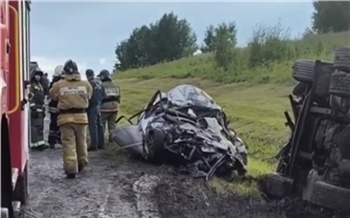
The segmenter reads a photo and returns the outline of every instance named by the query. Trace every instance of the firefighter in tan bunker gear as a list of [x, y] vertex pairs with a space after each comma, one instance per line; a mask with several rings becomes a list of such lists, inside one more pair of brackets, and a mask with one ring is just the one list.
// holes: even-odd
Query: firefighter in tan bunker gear
[[92, 95], [92, 88], [88, 81], [81, 80], [77, 65], [74, 61], [69, 60], [65, 63], [64, 68], [65, 78], [55, 83], [49, 92], [51, 99], [58, 101], [59, 117], [58, 115], [57, 123], [60, 128], [62, 145], [63, 147], [63, 154], [64, 170], [68, 178], [75, 178], [76, 174], [82, 170], [88, 164], [88, 156], [86, 140], [88, 121], [86, 110], [88, 108], [89, 100]]

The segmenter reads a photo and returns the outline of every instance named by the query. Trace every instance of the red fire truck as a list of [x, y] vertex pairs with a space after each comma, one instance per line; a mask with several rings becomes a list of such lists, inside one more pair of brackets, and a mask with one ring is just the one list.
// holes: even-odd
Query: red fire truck
[[0, 0], [0, 23], [1, 27], [0, 38], [0, 98], [1, 104], [0, 108], [1, 112], [1, 146], [1, 218], [10, 217], [14, 217], [14, 212], [18, 206], [26, 202], [28, 195], [28, 164], [30, 136], [29, 131], [30, 122], [29, 115], [29, 107], [26, 100], [28, 95], [29, 86], [30, 48], [29, 25], [30, 27], [30, 1], [18, 0]]

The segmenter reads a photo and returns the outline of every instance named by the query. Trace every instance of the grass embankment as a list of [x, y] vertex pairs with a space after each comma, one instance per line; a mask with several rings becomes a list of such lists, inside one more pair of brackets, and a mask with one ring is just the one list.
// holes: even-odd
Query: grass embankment
[[[240, 71], [224, 72], [216, 69], [212, 55], [206, 54], [195, 57], [186, 58], [173, 62], [161, 64], [146, 68], [127, 71], [119, 74], [116, 79], [122, 90], [122, 105], [120, 114], [131, 115], [141, 109], [149, 100], [157, 89], [166, 91], [179, 84], [193, 84], [207, 91], [225, 110], [231, 121], [231, 125], [248, 145], [250, 154], [249, 165], [249, 174], [256, 176], [271, 172], [275, 169], [276, 160], [274, 156], [278, 150], [287, 140], [290, 132], [288, 128], [284, 126], [284, 119], [283, 112], [291, 109], [287, 96], [295, 83], [291, 77], [291, 66], [294, 60], [288, 60], [271, 63], [254, 69], [244, 68]], [[322, 35], [302, 41], [290, 42], [292, 48], [302, 54], [297, 58], [317, 58], [329, 60], [333, 60], [333, 52], [336, 47], [343, 45], [350, 45], [347, 33]], [[227, 192], [233, 191], [249, 195], [258, 194], [255, 185], [230, 184], [215, 178], [211, 183], [218, 191]], [[242, 49], [242, 56], [248, 52]], [[240, 83], [231, 83], [234, 81], [245, 81]]]

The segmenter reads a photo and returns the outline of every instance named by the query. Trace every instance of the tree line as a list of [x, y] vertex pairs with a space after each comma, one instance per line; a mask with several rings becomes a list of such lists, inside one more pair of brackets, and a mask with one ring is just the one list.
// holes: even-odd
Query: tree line
[[[173, 61], [188, 56], [192, 56], [194, 52], [200, 49], [202, 53], [213, 52], [217, 65], [225, 70], [234, 66], [237, 40], [237, 30], [235, 22], [222, 23], [216, 26], [209, 25], [205, 32], [205, 37], [200, 47], [197, 44], [197, 37], [191, 27], [190, 23], [185, 19], [181, 19], [172, 12], [166, 13], [157, 21], [149, 25], [145, 25], [134, 29], [128, 38], [117, 44], [115, 52], [117, 60], [115, 67], [116, 71], [120, 71], [152, 65], [163, 62]], [[332, 32], [340, 32], [350, 30], [350, 1], [313, 1], [314, 11], [312, 18], [312, 28], [305, 31], [304, 36], [305, 37], [311, 34], [318, 34]], [[282, 44], [283, 40], [287, 40], [287, 35], [280, 35], [284, 33], [280, 24], [272, 28], [261, 25], [254, 31], [252, 39], [247, 46], [253, 51], [248, 58], [249, 65], [254, 66], [266, 61], [263, 57], [267, 57], [270, 59], [277, 59], [284, 55], [288, 56], [287, 52]], [[269, 43], [274, 43], [274, 49], [266, 49]]]

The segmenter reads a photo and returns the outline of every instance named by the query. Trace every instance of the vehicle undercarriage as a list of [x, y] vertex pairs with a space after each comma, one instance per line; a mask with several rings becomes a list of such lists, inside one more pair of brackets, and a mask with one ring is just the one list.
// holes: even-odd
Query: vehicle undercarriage
[[265, 185], [265, 191], [272, 197], [278, 197], [295, 195], [301, 196], [308, 206], [312, 207], [316, 206], [338, 212], [342, 214], [350, 214], [350, 99], [350, 46], [336, 49], [334, 62], [315, 60], [297, 60], [293, 67], [293, 77], [298, 83], [289, 97], [293, 114], [294, 120], [285, 112], [287, 120], [286, 125], [290, 127], [291, 131], [290, 139], [278, 154], [279, 162], [276, 174], [270, 175]]

